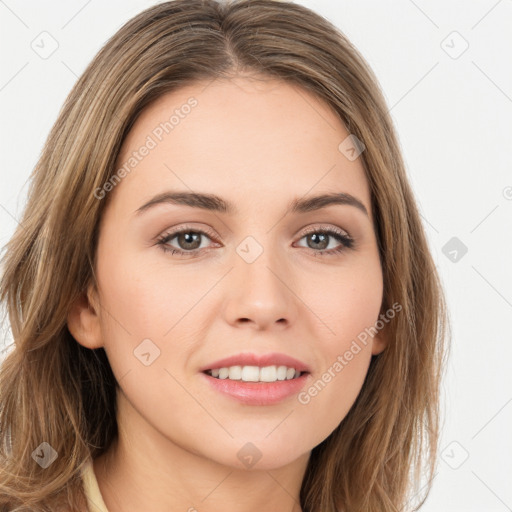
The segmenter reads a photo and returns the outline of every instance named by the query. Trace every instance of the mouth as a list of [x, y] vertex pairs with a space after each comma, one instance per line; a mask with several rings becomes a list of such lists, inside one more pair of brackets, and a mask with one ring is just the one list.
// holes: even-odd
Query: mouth
[[291, 398], [307, 385], [311, 378], [311, 368], [300, 360], [283, 353], [276, 352], [261, 354], [243, 352], [212, 362], [199, 369], [205, 380], [205, 384], [212, 390], [241, 404], [255, 406], [276, 405]]
[[223, 366], [202, 371], [200, 375], [204, 375], [205, 383], [214, 391], [245, 406], [276, 406], [298, 394], [309, 383], [311, 375], [309, 371], [300, 371], [293, 367], [283, 365], [259, 366], [250, 365], [250, 366], [235, 365], [230, 367]]
[[240, 366], [242, 365], [234, 365], [204, 370], [203, 373], [215, 379], [258, 383], [272, 383], [280, 381], [285, 381], [297, 379], [310, 372], [298, 370], [294, 367], [282, 365], [274, 365], [261, 367], [252, 365]]

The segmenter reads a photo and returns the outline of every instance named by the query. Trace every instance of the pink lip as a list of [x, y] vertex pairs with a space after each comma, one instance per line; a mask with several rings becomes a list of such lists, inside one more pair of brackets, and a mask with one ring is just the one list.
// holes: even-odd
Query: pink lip
[[[301, 372], [306, 372], [310, 373], [309, 367], [304, 363], [294, 358], [281, 353], [253, 354], [255, 353], [241, 353], [236, 355], [218, 360], [208, 364], [199, 369], [203, 372], [210, 369], [216, 369], [224, 367], [237, 366], [257, 366], [261, 367], [270, 366], [283, 366], [292, 367]], [[283, 383], [287, 381], [279, 381]]]
[[216, 390], [244, 404], [251, 405], [270, 405], [275, 404], [293, 395], [296, 395], [306, 384], [310, 377], [310, 373], [304, 373], [299, 377], [293, 379], [268, 383], [262, 382], [248, 382], [214, 378], [205, 373], [199, 374]]
[[[269, 405], [277, 403], [286, 398], [296, 394], [303, 388], [311, 373], [310, 368], [303, 362], [285, 354], [279, 353], [256, 354], [252, 353], [241, 353], [236, 355], [215, 361], [201, 368], [202, 375], [214, 389], [242, 403], [250, 405]], [[303, 374], [300, 377], [288, 380], [269, 382], [247, 382], [216, 378], [204, 373], [208, 370], [233, 366], [283, 366], [292, 367]]]

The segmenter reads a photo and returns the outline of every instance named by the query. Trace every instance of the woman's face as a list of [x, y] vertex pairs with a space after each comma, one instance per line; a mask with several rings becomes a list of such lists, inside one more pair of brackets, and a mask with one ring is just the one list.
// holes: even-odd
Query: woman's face
[[[89, 348], [104, 347], [120, 389], [118, 422], [128, 432], [136, 424], [138, 433], [227, 466], [273, 468], [293, 462], [324, 440], [345, 417], [361, 389], [372, 356], [386, 347], [380, 333], [361, 342], [361, 335], [378, 320], [384, 290], [368, 187], [362, 164], [343, 124], [328, 107], [309, 93], [281, 81], [238, 79], [197, 83], [161, 97], [141, 114], [125, 140], [117, 165], [119, 180], [95, 192], [99, 200], [110, 201], [102, 217], [97, 253], [97, 291], [90, 289], [91, 309], [82, 312], [82, 332], [69, 324], [76, 338]], [[317, 196], [344, 197], [343, 193], [355, 197], [361, 206], [341, 201], [311, 200]], [[280, 366], [308, 372], [290, 380], [278, 380], [298, 374]], [[220, 378], [209, 375], [208, 369], [217, 370]], [[254, 382], [258, 378], [275, 382]]]

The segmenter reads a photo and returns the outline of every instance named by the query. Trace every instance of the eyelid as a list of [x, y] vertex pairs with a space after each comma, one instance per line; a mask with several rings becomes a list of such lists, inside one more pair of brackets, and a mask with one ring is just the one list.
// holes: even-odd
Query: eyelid
[[172, 228], [166, 231], [162, 234], [157, 236], [155, 239], [161, 239], [165, 237], [174, 236], [181, 233], [190, 231], [191, 232], [195, 232], [207, 235], [213, 239], [217, 239], [216, 233], [208, 227], [196, 227], [192, 225], [188, 224], [183, 224], [176, 228]]
[[334, 231], [339, 234], [347, 237], [348, 238], [352, 238], [350, 234], [344, 229], [331, 225], [321, 225], [315, 224], [317, 225], [308, 226], [301, 232], [302, 234], [301, 238], [307, 234], [314, 233], [318, 231]]

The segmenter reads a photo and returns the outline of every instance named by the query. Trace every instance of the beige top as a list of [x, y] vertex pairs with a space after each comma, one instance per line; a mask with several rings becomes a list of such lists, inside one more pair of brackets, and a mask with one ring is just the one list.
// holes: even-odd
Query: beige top
[[82, 478], [87, 500], [89, 512], [109, 512], [105, 504], [99, 488], [95, 473], [93, 468], [92, 459], [89, 459], [82, 472]]

